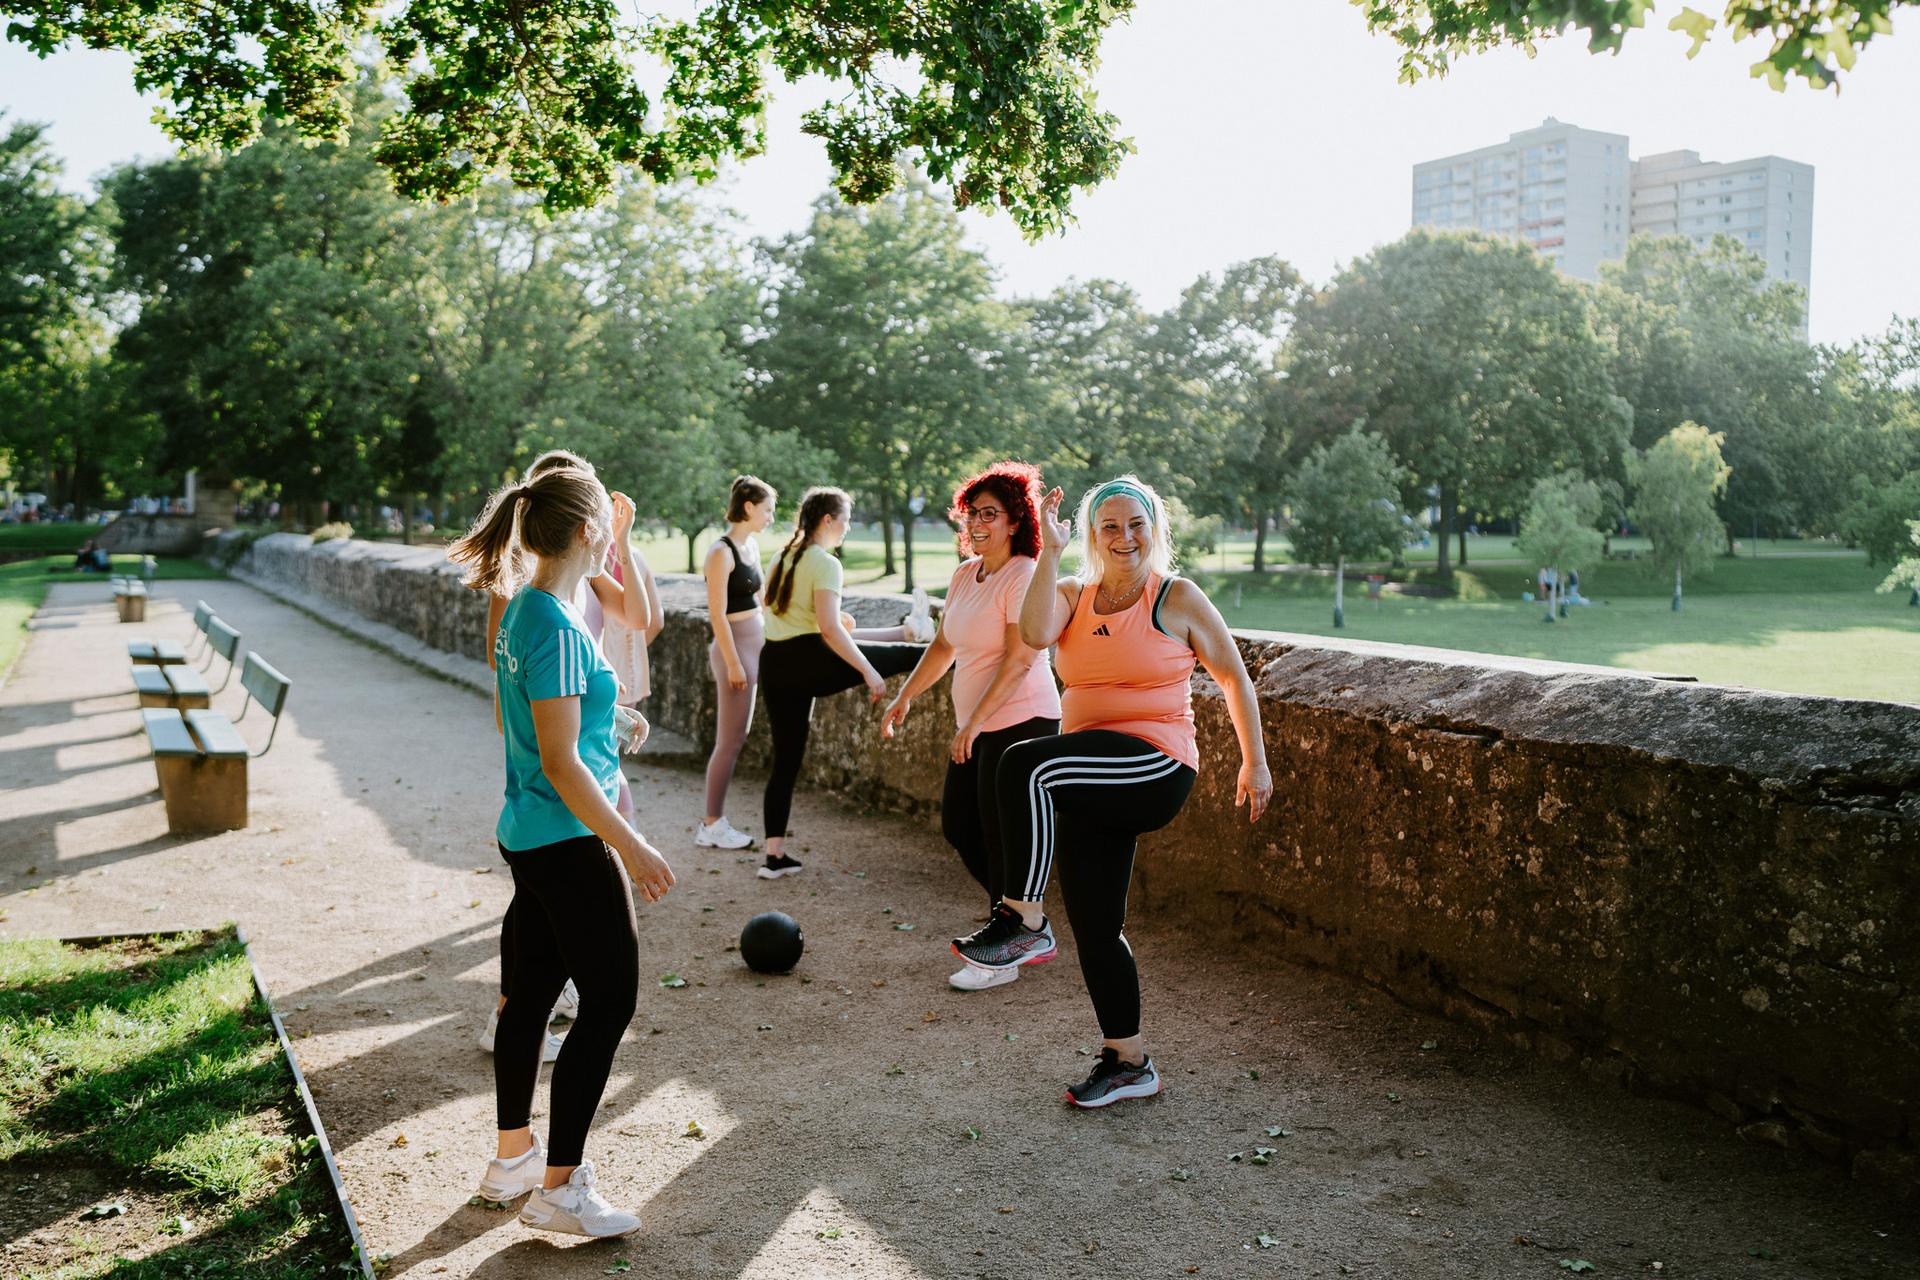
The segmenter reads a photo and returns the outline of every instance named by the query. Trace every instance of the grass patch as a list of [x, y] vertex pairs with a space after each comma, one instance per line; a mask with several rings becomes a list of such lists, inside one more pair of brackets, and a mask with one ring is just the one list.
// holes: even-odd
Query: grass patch
[[105, 526], [91, 523], [65, 522], [33, 522], [0, 525], [0, 551], [38, 550], [75, 552], [82, 543], [99, 535]]
[[[352, 1241], [336, 1208], [316, 1139], [304, 1133], [304, 1111], [266, 1012], [257, 998], [244, 950], [230, 930], [80, 947], [49, 941], [0, 942], [0, 1236], [24, 1242], [8, 1260], [47, 1280], [127, 1280], [193, 1275], [304, 1280], [332, 1273], [352, 1257]], [[120, 1206], [122, 1212], [88, 1218], [95, 1206]]]
[[[10, 671], [24, 644], [27, 624], [44, 599], [49, 584], [60, 582], [99, 583], [104, 591], [110, 574], [73, 572], [71, 555], [51, 555], [0, 565], [0, 679]], [[156, 580], [185, 580], [224, 577], [220, 570], [194, 559], [160, 558], [156, 559]], [[138, 575], [141, 559], [140, 555], [116, 555], [112, 557], [113, 571]], [[90, 526], [52, 525], [29, 525], [0, 527], [0, 531], [13, 530], [59, 529]]]

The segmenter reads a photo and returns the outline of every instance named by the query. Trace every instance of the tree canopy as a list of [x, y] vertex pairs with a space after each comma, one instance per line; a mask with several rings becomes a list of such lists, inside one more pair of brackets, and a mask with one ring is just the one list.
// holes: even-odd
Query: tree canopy
[[[1352, 0], [1374, 31], [1388, 33], [1402, 48], [1402, 80], [1444, 75], [1455, 57], [1499, 47], [1517, 47], [1533, 54], [1538, 41], [1574, 31], [1585, 32], [1591, 52], [1618, 51], [1630, 31], [1641, 28], [1655, 8], [1653, 0], [1458, 0], [1444, 4], [1426, 0]], [[1738, 39], [1771, 40], [1767, 56], [1752, 66], [1752, 74], [1781, 90], [1793, 76], [1819, 87], [1835, 84], [1842, 72], [1852, 70], [1859, 51], [1876, 37], [1892, 32], [1892, 12], [1914, 0], [1726, 0], [1719, 18], [1685, 6], [1665, 25], [1692, 38], [1689, 58], [1719, 29]]]
[[[154, 0], [132, 5], [78, 0], [7, 0], [8, 36], [43, 56], [73, 44], [122, 50], [133, 58], [135, 84], [166, 99], [160, 123], [182, 145], [233, 149], [255, 140], [265, 121], [283, 121], [309, 140], [340, 141], [352, 127], [356, 51], [371, 47], [405, 86], [405, 105], [386, 122], [378, 154], [402, 195], [443, 200], [472, 192], [492, 173], [539, 192], [550, 212], [589, 206], [611, 193], [618, 168], [635, 165], [656, 181], [711, 178], [727, 158], [752, 156], [764, 148], [769, 71], [795, 82], [818, 77], [833, 86], [828, 100], [805, 113], [803, 129], [823, 140], [847, 200], [869, 202], [895, 189], [905, 157], [951, 188], [956, 205], [1002, 207], [1029, 236], [1064, 226], [1073, 190], [1110, 177], [1130, 145], [1097, 103], [1091, 77], [1106, 30], [1129, 14], [1133, 0], [791, 0], [701, 0], [690, 18], [647, 14], [604, 0], [411, 0], [388, 6], [368, 0]], [[629, 59], [636, 50], [651, 56], [659, 82], [649, 92]]]

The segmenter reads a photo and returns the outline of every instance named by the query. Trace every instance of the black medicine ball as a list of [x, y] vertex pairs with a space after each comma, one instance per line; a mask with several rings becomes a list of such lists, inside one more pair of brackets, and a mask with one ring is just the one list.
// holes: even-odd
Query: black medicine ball
[[770, 911], [755, 916], [745, 925], [740, 937], [739, 950], [747, 965], [755, 971], [770, 973], [786, 972], [794, 967], [801, 957], [805, 945], [800, 925], [784, 912]]

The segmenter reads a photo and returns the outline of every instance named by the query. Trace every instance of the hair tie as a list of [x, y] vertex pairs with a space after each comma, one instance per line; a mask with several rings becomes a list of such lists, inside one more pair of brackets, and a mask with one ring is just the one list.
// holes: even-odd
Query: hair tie
[[1088, 514], [1091, 519], [1105, 501], [1117, 496], [1127, 496], [1135, 499], [1143, 506], [1151, 523], [1157, 520], [1155, 505], [1147, 491], [1138, 484], [1126, 479], [1116, 479], [1098, 487], [1088, 505]]

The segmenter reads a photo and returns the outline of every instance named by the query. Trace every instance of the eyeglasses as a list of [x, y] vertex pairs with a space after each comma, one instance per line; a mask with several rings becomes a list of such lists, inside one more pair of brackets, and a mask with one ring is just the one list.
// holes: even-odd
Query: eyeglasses
[[982, 507], [980, 508], [970, 508], [966, 517], [968, 523], [994, 524], [1004, 513], [999, 509], [991, 507]]

